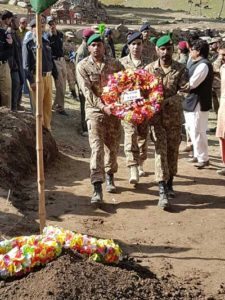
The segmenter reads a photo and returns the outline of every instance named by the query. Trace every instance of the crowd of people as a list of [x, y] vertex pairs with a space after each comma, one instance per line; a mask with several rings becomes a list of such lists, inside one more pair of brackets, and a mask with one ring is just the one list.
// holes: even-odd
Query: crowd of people
[[[103, 200], [102, 182], [106, 181], [106, 192], [112, 193], [116, 192], [115, 175], [118, 169], [117, 157], [118, 153], [121, 133], [121, 124], [124, 131], [124, 149], [127, 165], [130, 171], [129, 184], [137, 185], [140, 177], [145, 175], [144, 163], [147, 158], [149, 137], [155, 145], [155, 178], [159, 188], [159, 199], [158, 206], [167, 210], [171, 205], [170, 200], [175, 197], [174, 184], [174, 178], [177, 173], [179, 148], [181, 141], [182, 128], [185, 123], [187, 142], [185, 150], [193, 155], [189, 160], [198, 170], [209, 166], [208, 140], [207, 136], [209, 111], [213, 108], [216, 112], [218, 121], [216, 135], [220, 141], [223, 166], [217, 173], [225, 176], [225, 89], [222, 85], [225, 81], [225, 44], [220, 37], [200, 37], [195, 33], [189, 34], [185, 40], [179, 40], [176, 46], [171, 33], [153, 37], [151, 28], [149, 24], [144, 24], [138, 29], [127, 33], [127, 41], [122, 50], [121, 57], [117, 60], [113, 39], [113, 31], [109, 28], [102, 34], [91, 28], [85, 28], [82, 33], [82, 42], [80, 46], [75, 45], [73, 32], [62, 33], [58, 28], [53, 16], [46, 17], [42, 15], [42, 67], [41, 92], [43, 104], [43, 126], [51, 131], [52, 109], [62, 115], [67, 116], [65, 109], [65, 95], [67, 81], [72, 98], [80, 100], [82, 136], [88, 136], [91, 150], [90, 167], [91, 183], [93, 187], [92, 204], [99, 205]], [[26, 18], [17, 19], [15, 15], [9, 11], [4, 11], [1, 15], [0, 42], [0, 106], [7, 106], [13, 111], [21, 110], [22, 91], [28, 88], [32, 112], [35, 113], [35, 102], [36, 84], [35, 80], [36, 64], [36, 20], [31, 20], [28, 31]], [[101, 99], [103, 88], [107, 83], [109, 75], [125, 69], [137, 70], [144, 69], [160, 78], [163, 85], [164, 100], [160, 111], [151, 119], [137, 125], [120, 120], [112, 114], [112, 107], [103, 103]], [[56, 93], [53, 102], [52, 97], [52, 76], [54, 81]], [[175, 57], [175, 48], [177, 52]]]

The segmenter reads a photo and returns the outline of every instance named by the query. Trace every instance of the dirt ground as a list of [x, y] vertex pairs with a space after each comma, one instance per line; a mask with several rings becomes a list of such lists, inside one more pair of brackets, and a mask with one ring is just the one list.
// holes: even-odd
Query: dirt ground
[[[125, 255], [140, 265], [149, 269], [157, 278], [172, 277], [181, 282], [195, 284], [201, 298], [194, 296], [187, 297], [176, 295], [172, 299], [225, 299], [225, 229], [224, 220], [225, 198], [224, 179], [216, 174], [216, 170], [220, 165], [220, 160], [218, 142], [213, 133], [209, 135], [210, 166], [203, 170], [198, 170], [186, 161], [188, 156], [184, 153], [180, 152], [178, 175], [175, 179], [175, 188], [177, 196], [172, 203], [172, 212], [161, 211], [157, 206], [158, 193], [154, 178], [153, 144], [149, 143], [149, 157], [145, 165], [147, 176], [142, 178], [136, 189], [128, 183], [128, 171], [126, 167], [122, 140], [118, 159], [119, 169], [116, 175], [116, 182], [118, 189], [117, 194], [108, 194], [104, 192], [105, 203], [101, 209], [94, 210], [90, 203], [92, 189], [89, 179], [89, 159], [90, 153], [88, 138], [80, 136], [80, 126], [79, 103], [67, 97], [66, 107], [69, 117], [63, 116], [53, 113], [52, 134], [55, 139], [60, 152], [59, 157], [46, 171], [46, 195], [47, 223], [57, 225], [67, 229], [75, 230], [91, 235], [116, 239], [121, 246]], [[38, 232], [38, 207], [36, 178], [35, 174], [21, 181], [20, 190], [0, 190], [0, 220], [1, 224], [0, 233], [1, 238], [8, 238], [13, 236]], [[1, 294], [0, 299], [6, 299], [5, 296], [14, 285], [19, 286], [17, 281], [6, 286], [0, 285]], [[145, 297], [135, 298], [135, 294], [125, 299], [169, 299], [163, 297], [155, 298], [146, 291]], [[210, 114], [210, 127], [215, 127], [215, 115]], [[18, 287], [14, 299], [24, 299], [21, 294], [17, 294]], [[105, 297], [101, 299], [123, 299], [115, 295], [110, 298]], [[48, 299], [71, 299], [68, 297], [58, 298], [53, 296]], [[77, 299], [99, 299], [101, 298], [89, 298], [84, 296]], [[30, 277], [25, 279], [29, 284]], [[39, 276], [38, 272], [31, 276]], [[185, 145], [183, 141], [181, 148]]]

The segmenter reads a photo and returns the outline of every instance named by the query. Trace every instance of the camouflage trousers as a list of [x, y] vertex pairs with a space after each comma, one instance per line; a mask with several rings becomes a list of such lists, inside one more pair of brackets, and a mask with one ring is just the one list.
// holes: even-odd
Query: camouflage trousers
[[221, 94], [220, 88], [213, 88], [212, 91], [212, 102], [213, 108], [216, 114], [218, 114], [218, 111], [220, 103], [220, 92]]
[[136, 125], [123, 121], [122, 123], [124, 130], [124, 151], [126, 156], [127, 166], [129, 167], [135, 165], [139, 165], [143, 163], [147, 158], [148, 145], [149, 129], [148, 121], [144, 121], [142, 124]]
[[90, 167], [90, 171], [91, 183], [93, 184], [96, 182], [105, 182], [105, 173], [110, 174], [116, 173], [118, 169], [117, 158], [119, 147], [121, 132], [121, 124], [120, 120], [113, 116], [104, 115], [95, 119], [89, 119], [87, 122], [89, 137], [89, 142], [91, 149]]
[[75, 74], [75, 64], [73, 62], [67, 61], [66, 62], [67, 77], [68, 87], [69, 85], [69, 90], [71, 91], [75, 90], [76, 77]]
[[151, 127], [151, 137], [155, 145], [155, 177], [157, 182], [162, 181], [167, 181], [171, 176], [175, 176], [177, 173], [178, 159], [179, 151], [179, 147], [181, 140], [181, 126], [164, 128], [160, 123]]

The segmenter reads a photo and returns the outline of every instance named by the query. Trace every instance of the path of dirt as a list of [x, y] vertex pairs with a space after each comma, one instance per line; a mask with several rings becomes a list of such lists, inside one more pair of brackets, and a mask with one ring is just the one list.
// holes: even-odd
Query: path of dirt
[[[224, 179], [215, 174], [220, 162], [218, 142], [213, 135], [209, 135], [210, 145], [210, 158], [211, 164], [209, 168], [199, 171], [186, 162], [186, 154], [180, 152], [179, 167], [179, 173], [175, 180], [176, 198], [173, 202], [173, 208], [171, 212], [161, 211], [157, 206], [158, 191], [154, 180], [154, 171], [153, 148], [150, 143], [149, 156], [145, 168], [148, 172], [146, 177], [140, 179], [140, 183], [136, 189], [128, 183], [128, 171], [125, 164], [122, 140], [119, 158], [119, 170], [116, 176], [116, 181], [118, 188], [117, 194], [104, 194], [105, 203], [101, 209], [95, 210], [90, 206], [90, 197], [92, 190], [89, 179], [89, 160], [90, 152], [87, 138], [81, 136], [79, 130], [79, 103], [68, 99], [66, 106], [69, 117], [53, 114], [53, 135], [56, 140], [60, 153], [59, 158], [46, 173], [47, 224], [56, 224], [65, 228], [75, 230], [92, 235], [116, 239], [120, 244], [124, 252], [136, 262], [148, 268], [160, 278], [166, 275], [178, 277], [182, 282], [197, 282], [199, 290], [203, 289], [206, 294], [205, 300], [212, 296], [216, 299], [225, 299], [224, 279], [225, 275], [225, 227], [224, 223], [225, 215]], [[22, 197], [18, 196], [6, 201], [8, 191], [1, 190], [0, 204], [1, 208], [0, 217], [1, 225], [0, 232], [2, 237], [7, 237], [38, 232], [37, 198], [35, 173], [33, 177], [21, 182], [23, 186]], [[214, 126], [216, 120], [212, 114], [210, 121], [210, 126]]]

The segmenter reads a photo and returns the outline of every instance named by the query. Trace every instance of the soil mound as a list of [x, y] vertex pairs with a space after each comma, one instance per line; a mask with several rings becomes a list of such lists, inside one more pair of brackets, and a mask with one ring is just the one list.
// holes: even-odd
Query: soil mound
[[137, 300], [162, 299], [204, 299], [202, 292], [198, 286], [188, 286], [173, 279], [165, 276], [159, 280], [156, 276], [147, 269], [130, 261], [123, 262], [118, 266], [108, 266], [98, 263], [91, 262], [83, 259], [71, 251], [67, 251], [56, 260], [50, 263], [44, 268], [32, 273], [21, 279], [17, 279], [13, 281], [0, 281], [0, 299], [30, 299], [47, 300], [52, 299], [61, 300], [66, 299], [77, 300], [97, 300], [110, 299], [108, 300], [128, 299]]
[[[4, 188], [14, 187], [18, 184], [20, 180], [30, 174], [36, 169], [36, 137], [35, 120], [32, 115], [25, 113], [14, 113], [5, 108], [0, 108], [0, 186]], [[57, 156], [58, 152], [56, 144], [51, 134], [48, 130], [44, 129], [43, 132], [44, 158], [45, 166], [50, 162], [54, 161]]]

